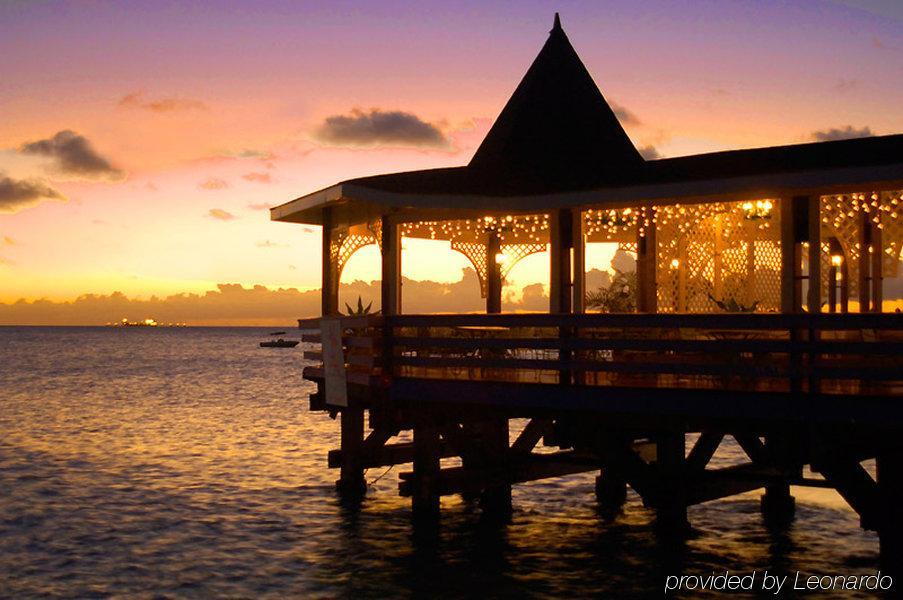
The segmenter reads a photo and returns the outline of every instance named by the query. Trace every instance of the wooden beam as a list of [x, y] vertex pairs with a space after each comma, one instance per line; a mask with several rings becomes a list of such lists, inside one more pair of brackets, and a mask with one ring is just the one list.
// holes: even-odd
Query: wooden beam
[[527, 424], [512, 444], [510, 449], [514, 453], [530, 453], [540, 440], [544, 436], [549, 432], [553, 424], [550, 419], [532, 418]]
[[821, 235], [820, 196], [815, 195], [807, 197], [808, 237], [809, 250], [808, 255], [808, 288], [807, 309], [810, 314], [820, 313], [822, 301], [821, 296]]
[[573, 235], [573, 264], [572, 268], [573, 274], [572, 288], [573, 292], [572, 303], [573, 313], [581, 314], [585, 312], [586, 295], [585, 250], [586, 250], [585, 225], [582, 211], [576, 208], [573, 212], [573, 223], [572, 227]]
[[397, 224], [393, 223], [386, 215], [381, 218], [381, 269], [382, 273], [381, 282], [381, 311], [383, 315], [396, 315], [401, 313], [401, 241], [400, 230]]
[[882, 229], [880, 229], [873, 222], [871, 232], [871, 244], [873, 248], [871, 255], [871, 285], [872, 312], [879, 313], [883, 311], [883, 280], [882, 261], [884, 254]]
[[697, 471], [704, 469], [714, 455], [724, 437], [724, 434], [703, 432], [697, 440], [687, 457], [687, 468], [688, 472]]
[[572, 309], [571, 300], [572, 290], [571, 269], [572, 271], [571, 254], [573, 246], [573, 221], [572, 212], [568, 209], [559, 209], [551, 212], [550, 227], [550, 313], [570, 313]]
[[869, 251], [872, 243], [872, 224], [869, 213], [860, 213], [858, 228], [858, 236], [859, 248], [857, 284], [858, 292], [859, 312], [869, 312], [871, 309], [871, 275], [870, 273], [872, 265], [871, 254]]
[[[637, 261], [637, 312], [644, 313], [657, 313], [657, 299], [656, 276], [657, 258], [656, 225], [651, 216], [649, 216], [649, 225], [645, 226], [644, 233], [641, 237], [637, 231], [637, 246], [638, 250]], [[649, 205], [646, 209], [646, 215], [651, 215], [653, 208]]]
[[338, 283], [335, 276], [336, 272], [331, 263], [331, 244], [334, 227], [332, 207], [324, 207], [323, 212], [322, 241], [321, 248], [322, 252], [321, 301], [321, 315], [330, 316], [338, 313]]
[[413, 443], [414, 447], [413, 466], [414, 470], [411, 491], [413, 511], [416, 517], [433, 518], [438, 517], [439, 509], [440, 483], [440, 462], [439, 447], [440, 441], [439, 432], [434, 424], [426, 422], [414, 424], [413, 431]]
[[495, 231], [488, 234], [487, 249], [487, 285], [486, 312], [489, 314], [496, 314], [501, 313], [502, 284], [501, 265], [496, 258], [501, 252], [501, 243], [500, 236]]

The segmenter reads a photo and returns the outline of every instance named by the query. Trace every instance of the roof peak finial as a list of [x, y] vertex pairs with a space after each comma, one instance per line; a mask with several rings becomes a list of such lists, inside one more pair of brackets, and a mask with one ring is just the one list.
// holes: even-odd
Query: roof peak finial
[[563, 31], [561, 25], [559, 14], [557, 11], [554, 16], [553, 29], [549, 33], [553, 33], [557, 31]]

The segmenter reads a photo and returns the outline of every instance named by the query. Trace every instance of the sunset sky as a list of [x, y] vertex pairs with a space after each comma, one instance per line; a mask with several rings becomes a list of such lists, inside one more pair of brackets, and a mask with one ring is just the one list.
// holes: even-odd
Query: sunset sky
[[[564, 29], [636, 145], [666, 156], [857, 135], [903, 133], [903, 3], [864, 0], [605, 2], [279, 2], [52, 2], [13, 0], [0, 5], [0, 303], [46, 299], [57, 302], [120, 292], [133, 300], [215, 290], [220, 283], [308, 290], [319, 286], [319, 229], [269, 221], [268, 208], [343, 179], [376, 173], [465, 164], [546, 39], [555, 10], [560, 12]], [[447, 252], [429, 259], [409, 251], [404, 258], [405, 277], [449, 283], [461, 280], [464, 258]], [[351, 262], [342, 280], [378, 278], [374, 251]], [[519, 273], [523, 283], [531, 283], [529, 262]]]

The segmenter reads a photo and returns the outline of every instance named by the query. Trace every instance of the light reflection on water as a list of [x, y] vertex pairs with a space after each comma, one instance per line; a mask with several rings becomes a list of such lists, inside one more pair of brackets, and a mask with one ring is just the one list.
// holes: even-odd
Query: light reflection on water
[[[763, 570], [816, 573], [871, 573], [877, 569], [877, 536], [859, 529], [858, 519], [833, 492], [812, 489], [798, 494], [797, 521], [787, 533], [768, 532], [758, 513], [758, 492], [691, 508], [695, 535], [684, 543], [662, 541], [652, 534], [651, 517], [632, 493], [624, 514], [610, 522], [597, 513], [591, 475], [580, 475], [515, 487], [513, 523], [505, 526], [482, 521], [478, 507], [455, 498], [443, 499], [442, 523], [437, 531], [412, 530], [408, 501], [396, 497], [397, 476], [393, 471], [379, 480], [358, 510], [340, 505], [333, 491], [334, 472], [325, 469], [325, 451], [337, 446], [338, 425], [323, 414], [307, 412], [308, 385], [300, 378], [300, 350], [260, 349], [257, 344], [267, 331], [251, 329], [0, 328], [0, 596], [273, 597], [524, 595], [645, 597], [662, 594], [665, 574]], [[734, 447], [720, 457], [726, 461], [740, 454]], [[384, 472], [381, 468], [366, 474], [371, 481]]]

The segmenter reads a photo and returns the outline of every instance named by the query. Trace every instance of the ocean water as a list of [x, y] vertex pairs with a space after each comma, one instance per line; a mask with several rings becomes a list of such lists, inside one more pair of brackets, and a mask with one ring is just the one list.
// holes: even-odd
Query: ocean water
[[[455, 497], [444, 499], [440, 527], [424, 531], [411, 525], [408, 501], [397, 497], [397, 473], [379, 469], [366, 474], [372, 488], [361, 506], [343, 506], [334, 493], [335, 472], [326, 468], [326, 451], [338, 446], [338, 423], [306, 407], [310, 385], [301, 379], [301, 350], [259, 349], [268, 330], [245, 328], [143, 329], [0, 327], [0, 598], [90, 598], [483, 597], [662, 597], [666, 574], [734, 573], [871, 574], [878, 568], [878, 537], [859, 528], [857, 516], [831, 491], [794, 489], [798, 505], [796, 522], [786, 531], [769, 531], [760, 520], [757, 492], [694, 507], [689, 511], [694, 534], [684, 541], [659, 539], [653, 532], [652, 516], [632, 493], [623, 513], [612, 520], [599, 513], [593, 496], [593, 475], [579, 475], [514, 487], [514, 517], [508, 525], [484, 521], [478, 507]], [[740, 450], [728, 446], [717, 459], [736, 460]]]

